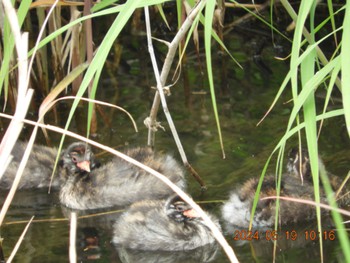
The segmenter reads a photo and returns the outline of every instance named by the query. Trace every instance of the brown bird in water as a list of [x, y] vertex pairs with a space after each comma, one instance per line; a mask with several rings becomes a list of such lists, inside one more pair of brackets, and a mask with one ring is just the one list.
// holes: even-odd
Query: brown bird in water
[[[53, 148], [42, 145], [33, 145], [33, 147], [18, 187], [19, 189], [42, 188], [49, 187], [54, 166], [58, 152], [57, 148]], [[79, 173], [85, 173], [95, 168], [99, 165], [89, 147], [83, 142], [74, 142], [67, 148], [72, 148], [81, 147], [85, 149], [83, 156], [73, 156], [69, 158], [75, 159], [75, 161], [71, 160], [70, 164], [66, 161], [66, 165], [70, 165], [69, 169]], [[15, 145], [11, 153], [13, 158], [0, 181], [0, 188], [9, 189], [13, 182], [25, 150], [27, 146], [27, 142], [18, 141]], [[55, 188], [59, 188], [62, 180], [60, 176], [61, 170], [59, 165], [56, 169], [56, 174], [54, 175], [51, 187]]]
[[[172, 196], [166, 200], [147, 200], [138, 202], [134, 204], [119, 217], [114, 226], [114, 236], [112, 241], [119, 247], [141, 250], [174, 251], [183, 251], [190, 250], [207, 245], [216, 244], [211, 232], [207, 225], [198, 215], [193, 208], [186, 203], [178, 196]], [[220, 230], [221, 229], [217, 219], [213, 215], [208, 215]]]
[[[91, 209], [115, 206], [123, 206], [128, 205], [140, 200], [149, 199], [161, 199], [173, 194], [173, 190], [166, 185], [157, 178], [144, 170], [116, 156], [110, 161], [89, 173], [77, 173], [73, 170], [67, 169], [64, 176], [65, 180], [60, 191], [60, 200], [62, 204], [70, 208], [77, 209]], [[166, 176], [170, 180], [183, 190], [185, 186], [183, 170], [177, 162], [172, 156], [154, 153], [149, 147], [145, 148], [136, 148], [127, 150], [125, 154]], [[71, 167], [71, 158], [63, 159], [64, 167]], [[70, 157], [69, 149], [65, 153]]]
[[[314, 199], [314, 187], [312, 182], [309, 158], [308, 154], [306, 150], [302, 150], [302, 155], [300, 158], [298, 150], [292, 149], [289, 154], [287, 166], [288, 173], [282, 175], [280, 192], [280, 196], [289, 197], [313, 201]], [[222, 216], [227, 223], [240, 227], [248, 228], [250, 220], [252, 207], [257, 187], [259, 182], [259, 178], [253, 178], [248, 180], [239, 188], [230, 194], [229, 200], [225, 202], [222, 208]], [[279, 210], [279, 221], [283, 225], [305, 221], [316, 219], [316, 211], [314, 206], [304, 204], [290, 201], [281, 200]], [[266, 227], [274, 225], [275, 221], [276, 203], [275, 199], [269, 199], [265, 200], [259, 200], [256, 209], [252, 223], [253, 227]], [[276, 177], [268, 174], [264, 179], [260, 193], [260, 199], [266, 197], [277, 196], [276, 183]], [[333, 175], [329, 175], [332, 186], [335, 190], [341, 185], [341, 179]], [[327, 198], [322, 188], [320, 191], [320, 203], [327, 203]], [[348, 205], [350, 200], [349, 195], [338, 203], [341, 205]], [[329, 213], [323, 209], [321, 211], [324, 215]], [[322, 160], [319, 157], [319, 162], [323, 164]], [[301, 178], [301, 174], [304, 179], [302, 184]]]

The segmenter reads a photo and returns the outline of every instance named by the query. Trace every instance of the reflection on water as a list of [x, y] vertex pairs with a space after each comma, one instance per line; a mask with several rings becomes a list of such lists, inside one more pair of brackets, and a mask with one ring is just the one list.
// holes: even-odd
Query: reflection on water
[[[267, 110], [287, 70], [287, 66], [284, 62], [273, 60], [274, 50], [270, 47], [265, 48], [263, 57], [265, 64], [271, 69], [272, 74], [261, 71], [246, 55], [252, 42], [232, 34], [227, 48], [239, 59], [245, 70], [239, 70], [227, 56], [213, 54], [215, 66], [215, 78], [218, 96], [218, 106], [226, 154], [226, 159], [222, 159], [206, 78], [199, 71], [196, 57], [189, 54], [187, 67], [182, 69], [187, 78], [178, 81], [172, 89], [172, 96], [168, 98], [168, 105], [186, 152], [191, 163], [207, 184], [208, 190], [203, 194], [193, 178], [188, 177], [189, 191], [195, 200], [204, 201], [217, 201], [202, 205], [205, 209], [219, 215], [220, 200], [227, 199], [229, 192], [247, 178], [259, 176], [267, 158], [283, 133], [288, 119], [290, 104], [282, 104], [291, 98], [285, 93], [276, 107], [258, 128], [256, 124]], [[69, 217], [69, 210], [61, 208], [56, 193], [48, 194], [43, 190], [18, 192], [6, 218], [7, 223], [15, 221], [27, 221], [34, 215], [36, 220], [49, 219], [51, 221], [33, 222], [15, 258], [15, 262], [68, 262], [69, 220], [55, 220]], [[99, 133], [96, 140], [107, 145], [115, 147], [126, 145], [146, 145], [147, 131], [142, 122], [148, 114], [154, 92], [150, 87], [156, 82], [146, 76], [148, 70], [140, 69], [141, 62], [137, 60], [127, 61], [131, 71], [118, 75], [118, 81], [103, 80], [97, 98], [123, 107], [133, 115], [139, 128], [139, 133], [135, 133], [129, 120], [124, 114], [110, 109], [103, 109], [112, 120], [111, 127], [106, 127], [101, 117]], [[120, 213], [78, 219], [78, 232], [77, 251], [80, 261], [119, 262], [228, 262], [221, 249], [204, 249], [183, 253], [150, 253], [116, 248], [111, 244], [113, 223]], [[327, 168], [343, 177], [348, 172], [349, 140], [344, 140], [345, 129], [341, 118], [324, 122], [323, 132], [319, 140], [321, 150]], [[296, 227], [288, 231], [295, 230], [300, 238], [294, 240], [278, 239], [276, 254], [278, 262], [321, 262], [318, 241], [306, 240], [304, 234], [305, 230]], [[233, 239], [234, 230], [226, 230], [226, 236], [241, 262], [272, 262], [273, 242], [265, 236], [251, 242]], [[158, 131], [155, 150], [169, 152], [179, 159], [176, 148], [162, 112], [158, 117], [166, 131]], [[1, 230], [5, 256], [7, 258], [26, 224], [6, 224]], [[325, 262], [342, 262], [338, 239], [331, 241], [325, 239], [324, 248]], [[72, 128], [84, 133], [81, 129], [85, 126], [85, 117], [78, 118], [72, 123]], [[132, 59], [136, 59], [137, 55], [126, 48], [124, 52]], [[287, 230], [279, 230], [280, 236], [285, 236]], [[316, 224], [307, 229], [316, 231]], [[1, 191], [1, 199], [6, 194]], [[270, 171], [274, 171], [273, 162]], [[186, 91], [186, 104], [184, 97]]]
[[139, 263], [143, 262], [158, 263], [165, 263], [198, 262], [213, 262], [216, 258], [218, 251], [218, 246], [214, 245], [208, 245], [189, 251], [178, 251], [174, 252], [164, 251], [145, 251], [133, 250], [117, 247], [115, 248], [118, 252], [119, 258], [123, 263]]

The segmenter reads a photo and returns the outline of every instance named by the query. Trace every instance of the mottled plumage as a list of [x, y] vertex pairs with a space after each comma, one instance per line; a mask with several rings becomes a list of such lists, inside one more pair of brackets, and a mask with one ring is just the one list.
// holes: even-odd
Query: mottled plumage
[[[49, 184], [53, 169], [54, 161], [57, 155], [57, 149], [45, 146], [39, 145], [34, 145], [21, 179], [18, 188], [22, 189], [31, 188], [36, 188], [47, 187]], [[13, 158], [6, 170], [0, 182], [0, 187], [2, 188], [9, 189], [13, 182], [16, 174], [24, 152], [27, 146], [27, 142], [17, 142], [14, 147], [11, 154], [12, 154]], [[58, 177], [55, 176], [51, 186], [57, 187], [59, 183]]]
[[[60, 193], [60, 199], [61, 203], [68, 207], [75, 209], [91, 209], [114, 206], [125, 206], [140, 200], [147, 199], [161, 199], [173, 194], [173, 191], [156, 177], [120, 158], [116, 157], [110, 161], [88, 174], [78, 174], [67, 171], [67, 179], [62, 186]], [[178, 186], [183, 189], [185, 186], [183, 170], [173, 157], [169, 155], [156, 154], [149, 148], [137, 148], [127, 150], [125, 154], [148, 166], [161, 173]]]
[[[19, 184], [19, 189], [42, 188], [49, 187], [54, 166], [58, 152], [57, 148], [53, 148], [42, 145], [33, 145], [33, 147], [24, 171]], [[12, 160], [0, 181], [0, 188], [9, 189], [13, 182], [16, 174], [24, 152], [27, 146], [27, 142], [18, 141], [14, 147], [11, 153], [13, 156]], [[60, 174], [62, 170], [59, 164], [54, 175], [51, 187], [55, 188], [59, 188], [62, 181]], [[90, 169], [93, 169], [97, 164], [89, 147], [88, 148], [89, 155], [84, 156], [91, 164]], [[75, 142], [70, 145], [70, 147], [75, 147], [82, 144], [84, 148], [86, 144], [81, 142]], [[83, 171], [72, 163], [70, 168], [79, 172]]]
[[[176, 196], [172, 196], [166, 200], [147, 200], [138, 202], [134, 204], [125, 212], [119, 217], [114, 226], [114, 233], [113, 242], [120, 247], [142, 250], [173, 251], [181, 251], [192, 250], [210, 244], [215, 244], [215, 240], [206, 224], [201, 218], [197, 216], [193, 209]], [[215, 217], [209, 215], [212, 221], [220, 228], [218, 221]]]
[[[251, 211], [259, 179], [257, 178], [252, 178], [245, 182], [242, 187], [231, 193], [229, 200], [225, 202], [224, 206], [222, 208], [222, 215], [225, 221], [236, 226], [246, 228], [249, 226]], [[296, 223], [301, 221], [314, 219], [316, 215], [315, 208], [311, 206], [294, 202], [281, 200], [279, 209], [279, 218], [282, 224]], [[309, 200], [314, 200], [313, 187], [311, 183], [305, 181], [302, 186], [300, 179], [295, 177], [290, 176], [290, 174], [284, 174], [282, 178], [280, 196], [285, 196]], [[269, 199], [265, 200], [259, 200], [252, 223], [254, 227], [264, 227], [274, 225], [276, 208], [274, 199]], [[259, 198], [274, 196], [277, 196], [275, 177], [273, 176], [266, 176], [261, 189]], [[320, 202], [326, 202], [323, 197]]]
[[[300, 156], [299, 148], [294, 148], [289, 152], [288, 156], [287, 171], [290, 173], [295, 175], [300, 178], [300, 174], [302, 175], [303, 181], [307, 181], [312, 184], [312, 177], [309, 156], [307, 149], [303, 148], [301, 150], [301, 159]], [[348, 208], [350, 205], [350, 191], [348, 185], [341, 186], [344, 180], [332, 173], [326, 172], [331, 186], [334, 192], [337, 193], [336, 199], [339, 206], [343, 208]], [[318, 157], [319, 166], [325, 169], [324, 163], [320, 157]], [[319, 179], [320, 184], [321, 186], [321, 179]], [[325, 194], [322, 192], [323, 196]]]
[[[280, 196], [289, 197], [307, 200], [314, 201], [314, 189], [311, 176], [309, 158], [306, 150], [302, 150], [302, 158], [299, 158], [299, 150], [293, 149], [289, 154], [287, 166], [288, 173], [282, 175], [280, 192]], [[259, 180], [259, 178], [252, 178], [247, 181], [240, 187], [231, 193], [229, 200], [225, 202], [222, 208], [222, 216], [227, 223], [240, 227], [248, 228], [250, 220], [252, 206]], [[254, 227], [264, 227], [271, 226], [275, 223], [276, 201], [273, 199], [261, 200], [261, 198], [273, 196], [277, 196], [275, 176], [267, 175], [264, 179], [260, 193], [260, 199], [257, 205], [254, 217], [252, 223]], [[281, 200], [279, 210], [279, 220], [282, 225], [311, 220], [316, 218], [316, 211], [314, 206], [289, 201]], [[336, 189], [340, 186], [341, 180], [338, 176], [329, 175], [332, 187]], [[320, 203], [327, 203], [326, 195], [322, 189], [320, 191], [321, 198]], [[349, 196], [338, 203], [342, 205], [347, 205], [350, 199]], [[327, 210], [322, 209], [321, 212], [327, 215]], [[304, 179], [302, 184], [300, 173], [301, 172]], [[319, 158], [320, 163], [323, 161]]]

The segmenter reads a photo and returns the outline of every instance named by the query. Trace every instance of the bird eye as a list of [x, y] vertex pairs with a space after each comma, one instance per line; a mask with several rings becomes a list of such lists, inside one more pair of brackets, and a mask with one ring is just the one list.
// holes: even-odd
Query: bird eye
[[78, 157], [78, 153], [75, 151], [74, 151], [69, 154], [71, 159], [73, 163], [77, 163], [78, 162], [78, 158], [76, 157]]

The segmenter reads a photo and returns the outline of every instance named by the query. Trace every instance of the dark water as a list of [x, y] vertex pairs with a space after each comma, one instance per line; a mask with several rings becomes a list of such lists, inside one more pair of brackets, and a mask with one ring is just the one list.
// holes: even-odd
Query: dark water
[[[220, 120], [225, 148], [226, 159], [222, 158], [206, 75], [201, 73], [205, 60], [204, 56], [197, 57], [194, 53], [188, 53], [187, 64], [182, 70], [183, 75], [172, 89], [172, 96], [168, 97], [168, 105], [189, 160], [206, 183], [208, 190], [203, 194], [194, 179], [188, 176], [189, 192], [195, 200], [205, 201], [201, 206], [219, 216], [219, 210], [223, 200], [227, 199], [229, 192], [248, 178], [259, 176], [267, 158], [284, 132], [292, 105], [286, 102], [292, 97], [288, 93], [284, 94], [274, 110], [260, 126], [255, 126], [270, 105], [288, 69], [288, 63], [273, 59], [279, 49], [273, 48], [269, 39], [261, 53], [262, 63], [256, 64], [253, 59], [256, 47], [264, 40], [259, 36], [249, 38], [231, 33], [227, 44], [229, 49], [242, 65], [244, 70], [239, 69], [229, 57], [214, 49], [213, 53], [214, 67], [214, 75]], [[132, 43], [131, 47], [124, 46], [122, 66], [117, 73], [113, 66], [106, 67], [105, 74], [101, 80], [98, 98], [113, 103], [126, 109], [134, 116], [140, 131], [135, 133], [129, 120], [124, 113], [102, 107], [105, 116], [110, 117], [111, 125], [107, 125], [100, 115], [97, 141], [110, 146], [119, 147], [126, 145], [145, 145], [147, 140], [147, 131], [143, 123], [149, 112], [154, 92], [150, 87], [155, 85], [146, 47], [139, 44], [144, 41], [136, 37], [131, 39], [124, 39], [125, 43]], [[71, 212], [60, 206], [55, 192], [48, 195], [44, 190], [18, 192], [5, 220], [7, 224], [1, 230], [5, 255], [7, 258], [25, 226], [25, 223], [9, 224], [18, 221], [27, 221], [34, 215], [36, 220], [45, 220], [32, 224], [15, 258], [15, 262], [68, 262], [69, 223], [66, 219]], [[110, 243], [112, 235], [112, 223], [121, 212], [117, 211], [112, 214], [78, 219], [78, 233], [77, 250], [79, 261], [112, 262], [227, 262], [226, 257], [221, 249], [207, 248], [189, 253], [139, 252], [117, 249]], [[279, 230], [276, 254], [277, 262], [320, 262], [319, 243], [305, 235], [318, 230], [314, 222]], [[349, 141], [347, 137], [343, 119], [338, 118], [325, 123], [319, 142], [321, 152], [328, 170], [343, 177], [348, 171]], [[259, 233], [259, 240], [244, 241], [244, 230], [226, 229], [225, 234], [241, 262], [272, 262], [273, 254], [273, 243], [270, 239], [272, 228]], [[155, 150], [169, 152], [180, 160], [176, 147], [162, 111], [158, 116], [166, 130], [157, 132]], [[333, 241], [325, 240], [324, 248], [325, 262], [342, 262], [342, 256], [337, 237]], [[74, 120], [70, 128], [84, 135], [84, 112], [82, 106], [80, 116]], [[297, 233], [297, 238], [293, 240], [286, 238], [289, 232]], [[336, 99], [331, 107], [339, 107], [340, 103]], [[65, 115], [64, 108], [69, 108], [69, 104], [62, 104], [61, 109]], [[297, 141], [294, 137], [288, 146], [292, 146]], [[102, 160], [109, 159], [109, 155], [101, 155]], [[54, 142], [58, 140], [58, 135], [52, 134]], [[90, 211], [80, 215], [92, 214], [99, 211]], [[61, 113], [60, 122], [64, 123], [64, 117]], [[274, 161], [269, 169], [274, 172]], [[318, 99], [322, 102], [322, 93]]]

